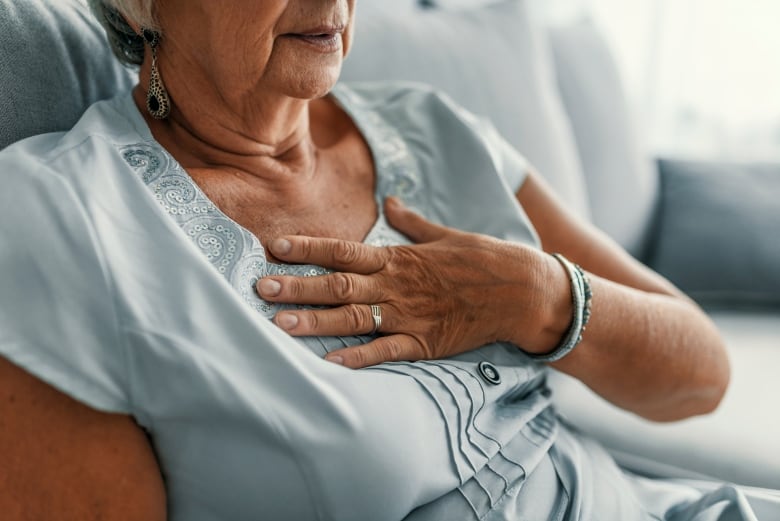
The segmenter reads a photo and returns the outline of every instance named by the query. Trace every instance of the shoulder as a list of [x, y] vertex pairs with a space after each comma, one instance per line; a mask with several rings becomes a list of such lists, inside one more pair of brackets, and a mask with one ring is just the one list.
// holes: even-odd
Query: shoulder
[[477, 181], [484, 182], [486, 173], [492, 172], [506, 181], [515, 193], [526, 177], [530, 166], [525, 158], [501, 135], [490, 121], [465, 109], [444, 92], [432, 86], [420, 83], [391, 81], [340, 84], [336, 93], [341, 100], [371, 124], [370, 116], [374, 116], [376, 125], [389, 125], [406, 143], [411, 153], [419, 159], [424, 156], [430, 158], [434, 167], [431, 171], [437, 176], [448, 171], [450, 180], [460, 172], [464, 176], [478, 176]]
[[[79, 176], [84, 174], [84, 164], [93, 158], [92, 154], [126, 141], [135, 142], [145, 139], [144, 133], [149, 131], [139, 123], [140, 115], [133, 113], [134, 107], [129, 91], [112, 99], [97, 102], [90, 106], [70, 131], [44, 134], [26, 138], [0, 150], [0, 164], [4, 171], [27, 171], [46, 170], [66, 175], [70, 173], [69, 168], [77, 168]], [[83, 168], [76, 167], [79, 162]], [[5, 182], [7, 178], [0, 181]]]
[[128, 100], [117, 99], [99, 102], [90, 107], [77, 124], [70, 131], [40, 135], [22, 140], [0, 151], [0, 231], [5, 239], [24, 242], [32, 232], [42, 248], [62, 243], [62, 237], [70, 234], [75, 241], [69, 246], [74, 249], [78, 244], [82, 257], [87, 251], [87, 245], [97, 246], [90, 232], [95, 220], [92, 210], [97, 207], [98, 201], [110, 196], [111, 187], [117, 184], [121, 163], [118, 144], [127, 139], [139, 141], [133, 120], [123, 115]]
[[[0, 214], [7, 214], [12, 211], [22, 211], [30, 213], [31, 218], [38, 210], [72, 209], [91, 195], [100, 185], [99, 181], [106, 181], [116, 172], [115, 163], [120, 159], [116, 147], [123, 142], [140, 142], [138, 126], [131, 114], [127, 114], [131, 100], [128, 94], [116, 98], [93, 104], [71, 130], [34, 136], [15, 143], [0, 151], [0, 199], [4, 204], [0, 205]], [[18, 208], [14, 202], [24, 201], [23, 208]]]
[[488, 119], [474, 114], [457, 103], [449, 95], [437, 88], [423, 83], [396, 81], [339, 84], [334, 92], [343, 103], [364, 113], [372, 113], [388, 123], [408, 141], [414, 142], [422, 141], [432, 150], [436, 149], [448, 156], [457, 155], [461, 152], [484, 157], [492, 161], [508, 154], [521, 158], [519, 153], [504, 139]]
[[[108, 184], [95, 181], [110, 174], [105, 158], [111, 147], [103, 137], [90, 131], [92, 122], [99, 123], [108, 117], [96, 114], [104, 109], [93, 106], [77, 125], [68, 132], [46, 134], [25, 139], [0, 151], [0, 242], [9, 246], [0, 256], [0, 267], [4, 272], [10, 270], [18, 281], [29, 276], [30, 288], [18, 287], [19, 294], [31, 294], [39, 285], [53, 283], [69, 269], [83, 271], [94, 270], [92, 280], [98, 280], [102, 271], [102, 255], [94, 231], [96, 222], [91, 212], [100, 196], [96, 193]], [[62, 277], [61, 285], [68, 285], [74, 278]]]

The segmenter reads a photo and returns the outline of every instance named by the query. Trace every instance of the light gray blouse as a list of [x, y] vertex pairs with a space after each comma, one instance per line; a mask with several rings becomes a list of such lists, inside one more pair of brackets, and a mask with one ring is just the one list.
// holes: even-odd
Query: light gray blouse
[[[716, 506], [724, 496], [734, 508], [750, 510], [742, 491], [729, 487], [707, 494], [706, 487], [645, 481], [626, 475], [599, 446], [559, 424], [545, 382], [546, 369], [523, 356], [513, 345], [495, 344], [445, 361], [385, 364], [356, 372], [322, 361], [329, 350], [366, 341], [367, 336], [292, 339], [268, 321], [281, 307], [259, 299], [253, 288], [258, 278], [270, 274], [321, 275], [323, 268], [268, 263], [259, 239], [222, 213], [153, 137], [129, 94], [92, 106], [72, 131], [28, 139], [0, 153], [0, 354], [66, 393], [97, 409], [130, 414], [150, 433], [165, 477], [171, 519], [190, 521], [259, 519], [310, 520], [645, 519], [716, 519], [712, 505], [690, 506], [705, 497]], [[395, 194], [430, 220], [532, 245], [539, 241], [514, 196], [524, 179], [528, 164], [493, 129], [437, 93], [417, 85], [367, 85], [338, 86], [332, 94], [362, 130], [376, 161], [376, 201]], [[408, 242], [380, 216], [364, 242], [381, 246]]]

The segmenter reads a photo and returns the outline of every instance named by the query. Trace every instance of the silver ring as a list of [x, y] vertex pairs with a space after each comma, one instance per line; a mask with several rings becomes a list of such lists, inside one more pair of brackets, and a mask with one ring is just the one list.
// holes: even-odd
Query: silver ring
[[374, 324], [373, 330], [368, 335], [373, 335], [377, 333], [377, 332], [381, 326], [382, 322], [382, 311], [380, 305], [371, 305], [370, 308], [371, 313]]

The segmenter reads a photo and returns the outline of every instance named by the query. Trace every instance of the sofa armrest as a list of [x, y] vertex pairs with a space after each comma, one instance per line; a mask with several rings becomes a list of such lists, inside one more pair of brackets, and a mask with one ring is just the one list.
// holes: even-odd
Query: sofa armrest
[[661, 159], [659, 165], [661, 187], [655, 224], [647, 263], [707, 308], [767, 307], [780, 308], [780, 164], [732, 164]]

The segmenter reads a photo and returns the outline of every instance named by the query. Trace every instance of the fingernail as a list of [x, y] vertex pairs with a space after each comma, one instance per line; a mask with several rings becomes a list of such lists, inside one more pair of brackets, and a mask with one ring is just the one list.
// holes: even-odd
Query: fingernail
[[278, 281], [271, 279], [262, 279], [258, 284], [258, 289], [262, 296], [276, 296], [280, 293], [281, 289], [281, 285]]
[[281, 328], [286, 330], [290, 330], [294, 328], [298, 325], [299, 321], [298, 317], [294, 314], [283, 314], [278, 316], [277, 317], [277, 323]]
[[342, 357], [337, 355], [326, 355], [325, 358], [328, 361], [332, 363], [340, 365], [344, 365], [344, 361]]
[[399, 198], [398, 198], [394, 196], [390, 196], [392, 197], [388, 197], [387, 202], [390, 206], [397, 207], [401, 207], [402, 203]]
[[288, 254], [291, 250], [292, 246], [290, 241], [285, 239], [273, 239], [270, 244], [272, 253], [284, 255]]

